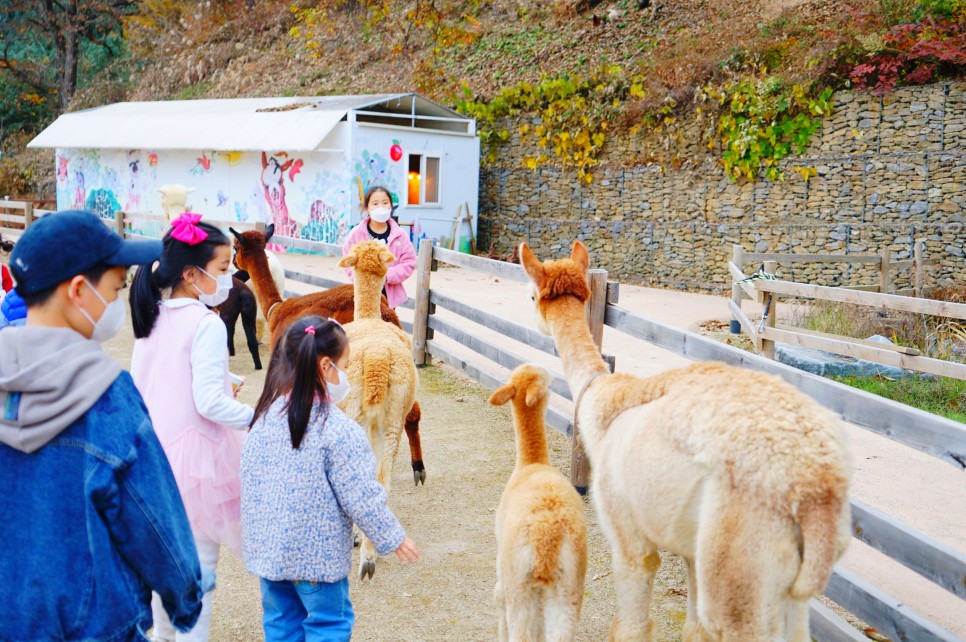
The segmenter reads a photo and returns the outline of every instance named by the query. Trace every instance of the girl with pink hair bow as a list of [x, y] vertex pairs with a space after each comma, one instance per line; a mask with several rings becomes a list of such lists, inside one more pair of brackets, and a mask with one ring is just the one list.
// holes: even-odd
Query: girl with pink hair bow
[[[130, 300], [136, 341], [132, 357], [131, 375], [145, 401], [159, 439], [171, 465], [187, 513], [202, 567], [214, 573], [223, 543], [241, 555], [240, 509], [240, 461], [243, 442], [254, 413], [253, 408], [235, 401], [229, 381], [226, 327], [208, 307], [224, 303], [232, 286], [230, 270], [231, 249], [227, 236], [194, 213], [183, 213], [172, 225], [163, 240], [163, 252], [157, 267], [141, 266], [134, 277]], [[207, 593], [197, 625], [188, 633], [174, 631], [156, 594], [152, 602], [155, 642], [207, 642], [211, 612], [211, 593]]]

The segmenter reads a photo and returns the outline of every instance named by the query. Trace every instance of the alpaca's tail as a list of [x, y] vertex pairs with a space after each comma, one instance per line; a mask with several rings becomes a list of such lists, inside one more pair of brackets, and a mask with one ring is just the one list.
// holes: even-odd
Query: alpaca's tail
[[805, 599], [821, 594], [830, 578], [834, 564], [842, 553], [842, 545], [843, 535], [839, 532], [849, 519], [843, 519], [843, 511], [848, 512], [847, 499], [844, 495], [829, 490], [824, 496], [805, 500], [799, 508], [798, 517], [802, 541], [802, 564], [790, 591], [792, 598]]
[[389, 350], [382, 350], [375, 354], [369, 349], [363, 362], [363, 374], [364, 404], [368, 407], [381, 407], [385, 400], [390, 381], [390, 373], [391, 355]]
[[533, 511], [532, 518], [528, 531], [528, 539], [534, 551], [534, 559], [532, 571], [532, 578], [537, 584], [549, 585], [555, 582], [560, 568], [562, 551], [565, 535], [569, 531], [561, 516], [561, 503], [560, 498], [553, 496], [544, 496], [542, 505]]

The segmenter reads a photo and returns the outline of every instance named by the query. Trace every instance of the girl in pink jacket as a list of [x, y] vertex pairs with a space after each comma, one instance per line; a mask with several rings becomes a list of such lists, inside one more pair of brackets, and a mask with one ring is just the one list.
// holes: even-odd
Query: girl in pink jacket
[[[406, 301], [408, 297], [402, 284], [414, 271], [416, 264], [416, 254], [408, 235], [391, 217], [392, 211], [392, 203], [389, 191], [382, 186], [373, 186], [366, 193], [363, 200], [363, 209], [367, 216], [355, 227], [348, 234], [342, 251], [345, 256], [355, 244], [371, 240], [376, 240], [385, 243], [396, 259], [388, 268], [384, 290], [390, 307], [394, 308]], [[352, 268], [347, 268], [346, 272], [352, 279]]]

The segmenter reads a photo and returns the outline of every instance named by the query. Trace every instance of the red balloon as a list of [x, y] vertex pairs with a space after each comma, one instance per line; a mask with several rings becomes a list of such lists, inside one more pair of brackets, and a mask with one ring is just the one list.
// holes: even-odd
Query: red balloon
[[390, 156], [393, 161], [397, 162], [401, 159], [403, 152], [402, 147], [398, 144], [393, 144], [390, 149]]

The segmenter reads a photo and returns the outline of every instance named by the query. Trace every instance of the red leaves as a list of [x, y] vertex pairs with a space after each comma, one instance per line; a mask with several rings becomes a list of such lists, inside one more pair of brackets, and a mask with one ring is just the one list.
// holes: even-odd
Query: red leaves
[[933, 81], [938, 76], [952, 75], [966, 71], [960, 67], [966, 66], [966, 23], [949, 20], [930, 20], [922, 23], [897, 25], [883, 36], [884, 48], [873, 55], [869, 62], [857, 65], [850, 71], [850, 78], [857, 89], [871, 90], [874, 95], [881, 95], [888, 93], [898, 85], [918, 85]]

